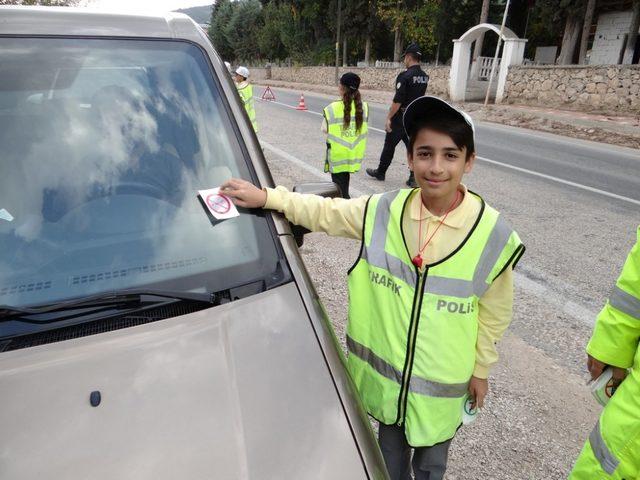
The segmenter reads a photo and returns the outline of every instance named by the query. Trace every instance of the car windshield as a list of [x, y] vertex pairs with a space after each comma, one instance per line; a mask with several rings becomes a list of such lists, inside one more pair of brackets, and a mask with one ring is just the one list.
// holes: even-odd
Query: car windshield
[[266, 217], [242, 212], [239, 217], [211, 223], [197, 197], [197, 190], [217, 187], [230, 176], [251, 179], [246, 157], [204, 51], [189, 42], [162, 40], [28, 38], [0, 38], [0, 192], [0, 304], [21, 307], [123, 289], [145, 287], [176, 291], [217, 291], [259, 280], [274, 281], [279, 270], [278, 253]]

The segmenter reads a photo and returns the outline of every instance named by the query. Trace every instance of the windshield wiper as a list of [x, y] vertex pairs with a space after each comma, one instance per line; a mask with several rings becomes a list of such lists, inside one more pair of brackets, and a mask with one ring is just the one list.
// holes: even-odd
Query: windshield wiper
[[145, 304], [164, 303], [168, 300], [189, 301], [214, 305], [219, 301], [216, 294], [191, 292], [180, 292], [144, 289], [128, 289], [116, 291], [105, 292], [78, 298], [29, 307], [17, 307], [6, 305], [0, 305], [0, 322], [15, 320], [24, 321], [31, 323], [49, 323], [60, 320], [60, 318], [48, 320], [26, 320], [19, 317], [81, 309], [88, 310], [82, 313], [93, 313], [94, 309], [101, 310], [133, 304]]

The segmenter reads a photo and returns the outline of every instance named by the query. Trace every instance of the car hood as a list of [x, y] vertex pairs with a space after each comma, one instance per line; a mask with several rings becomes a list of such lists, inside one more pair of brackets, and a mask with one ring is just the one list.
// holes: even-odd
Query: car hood
[[[261, 294], [202, 311], [138, 326], [0, 354], [0, 477], [15, 479], [199, 479], [292, 478], [344, 479], [367, 478], [342, 406], [307, 314], [294, 283]], [[90, 393], [100, 391], [101, 403], [95, 407], [90, 404]]]

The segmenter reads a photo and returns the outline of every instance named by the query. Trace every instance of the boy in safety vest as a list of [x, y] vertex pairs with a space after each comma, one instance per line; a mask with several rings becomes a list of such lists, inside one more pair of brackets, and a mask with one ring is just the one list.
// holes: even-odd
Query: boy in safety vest
[[327, 134], [327, 148], [325, 164], [325, 172], [330, 172], [332, 181], [340, 187], [343, 198], [350, 198], [349, 192], [350, 174], [358, 172], [365, 155], [368, 129], [368, 104], [362, 101], [359, 90], [360, 78], [356, 73], [346, 72], [340, 79], [339, 92], [342, 100], [333, 102], [323, 109], [324, 117], [322, 127], [323, 132]]
[[258, 132], [254, 103], [252, 86], [248, 80], [250, 73], [248, 69], [244, 66], [240, 66], [236, 69], [234, 78], [238, 92], [244, 104], [245, 110], [246, 110], [255, 132]]
[[513, 284], [512, 270], [524, 251], [522, 242], [501, 215], [461, 183], [463, 174], [470, 172], [475, 162], [474, 127], [468, 115], [436, 97], [424, 96], [413, 101], [404, 112], [403, 123], [409, 138], [408, 163], [419, 186], [350, 200], [291, 193], [282, 188], [261, 190], [246, 181], [233, 179], [223, 184], [223, 190], [241, 207], [273, 209], [284, 213], [287, 218], [309, 229], [361, 240], [362, 244], [358, 260], [348, 273], [349, 315], [347, 330], [348, 368], [368, 413], [380, 422], [379, 443], [392, 480], [409, 480], [412, 467], [416, 480], [443, 478], [450, 443], [461, 423], [463, 408], [469, 395], [473, 397], [474, 406], [482, 407], [488, 388], [487, 378], [490, 366], [498, 360], [495, 344], [510, 323], [512, 312]]
[[[569, 478], [573, 480], [602, 479], [631, 480], [640, 478], [640, 228], [637, 233], [637, 242], [629, 254], [616, 284], [607, 302], [597, 319], [593, 334], [587, 347], [588, 359], [587, 365], [593, 380], [600, 376], [606, 366], [611, 366], [615, 383], [622, 382], [618, 387], [603, 411], [580, 455]], [[627, 368], [632, 368], [629, 375], [625, 377]]]

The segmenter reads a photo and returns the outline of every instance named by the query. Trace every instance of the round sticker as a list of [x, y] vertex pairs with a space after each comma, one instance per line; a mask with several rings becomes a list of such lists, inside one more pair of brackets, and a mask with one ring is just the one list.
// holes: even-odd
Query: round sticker
[[225, 214], [229, 212], [231, 207], [231, 204], [227, 197], [219, 194], [211, 194], [206, 197], [206, 202], [210, 209], [219, 214]]
[[398, 90], [401, 86], [401, 82], [398, 82], [396, 86], [396, 87]]

